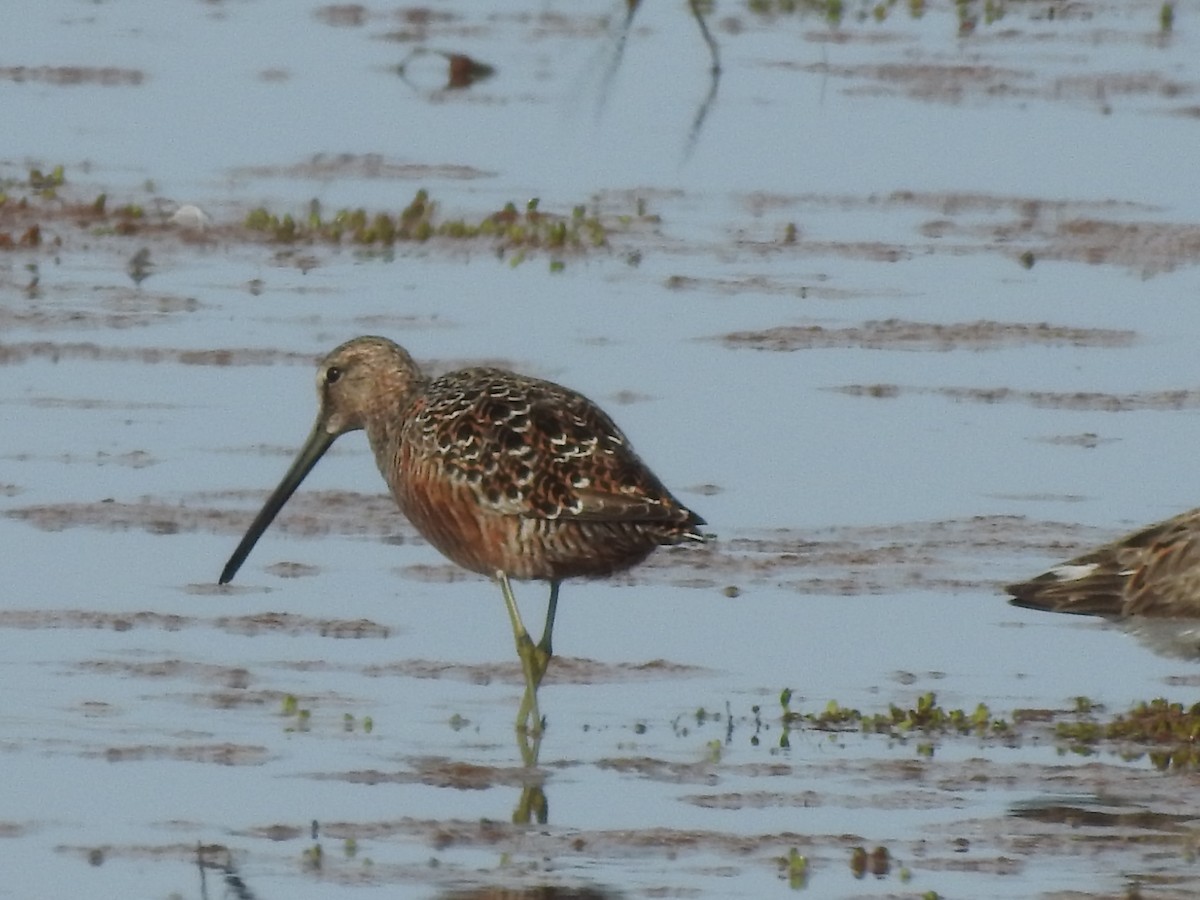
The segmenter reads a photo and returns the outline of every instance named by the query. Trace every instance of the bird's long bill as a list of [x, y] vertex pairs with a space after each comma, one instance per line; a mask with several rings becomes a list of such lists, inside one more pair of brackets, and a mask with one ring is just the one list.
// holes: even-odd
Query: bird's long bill
[[297, 488], [333, 442], [337, 435], [328, 433], [319, 419], [291, 466], [254, 520], [222, 571], [218, 584], [225, 584], [231, 581], [259, 539]]

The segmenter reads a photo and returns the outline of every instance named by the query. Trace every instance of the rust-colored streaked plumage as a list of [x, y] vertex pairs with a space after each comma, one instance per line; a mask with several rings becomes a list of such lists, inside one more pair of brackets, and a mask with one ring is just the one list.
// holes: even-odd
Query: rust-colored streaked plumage
[[1028, 581], [1006, 586], [1014, 605], [1049, 611], [1102, 616], [1112, 619], [1136, 617], [1178, 618], [1200, 618], [1200, 509], [1196, 509], [1142, 529], [1068, 561]]
[[[388, 339], [367, 336], [344, 343], [325, 357], [318, 369], [319, 414], [310, 436], [223, 570], [219, 583], [230, 581], [265, 529], [336, 437], [364, 428], [378, 465], [400, 509], [429, 542], [459, 566], [493, 577], [501, 584], [526, 678], [527, 690], [517, 724], [540, 727], [535, 694], [551, 655], [551, 637], [560, 581], [570, 577], [608, 575], [642, 562], [657, 546], [702, 540], [702, 519], [678, 502], [633, 451], [625, 436], [597, 405], [566, 387], [496, 368], [466, 368], [430, 380], [404, 349]], [[508, 579], [549, 580], [552, 591], [542, 640], [534, 646], [521, 622]]]

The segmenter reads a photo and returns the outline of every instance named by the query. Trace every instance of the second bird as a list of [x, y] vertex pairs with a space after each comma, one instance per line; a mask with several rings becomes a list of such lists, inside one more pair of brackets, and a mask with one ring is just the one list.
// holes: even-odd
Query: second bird
[[[366, 336], [339, 345], [320, 362], [317, 379], [319, 410], [315, 425], [288, 472], [258, 514], [222, 572], [220, 584], [229, 582], [284, 504], [335, 439], [346, 432], [364, 429], [378, 465], [401, 511], [430, 543], [459, 566], [494, 578], [502, 588], [527, 686], [518, 716], [517, 727], [537, 732], [542, 726], [535, 696], [552, 654], [551, 640], [560, 583], [569, 577], [609, 575], [642, 562], [657, 546], [704, 540], [699, 528], [705, 521], [680, 503], [637, 456], [625, 436], [595, 403], [565, 387], [498, 368], [478, 367], [458, 370], [436, 378], [425, 376], [404, 348], [385, 338]], [[535, 646], [521, 621], [509, 578], [550, 582], [550, 597], [543, 636]]]

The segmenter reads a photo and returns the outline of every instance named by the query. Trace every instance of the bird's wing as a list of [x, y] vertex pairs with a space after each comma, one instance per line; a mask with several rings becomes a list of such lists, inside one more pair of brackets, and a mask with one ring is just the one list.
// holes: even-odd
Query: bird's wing
[[537, 518], [600, 521], [699, 522], [698, 518], [676, 501], [632, 449], [626, 437], [605, 412], [582, 395], [556, 384], [501, 371], [491, 382], [474, 369], [471, 392], [445, 393], [456, 402], [439, 404], [436, 414], [424, 416], [428, 427], [419, 429], [427, 455], [436, 456], [447, 477], [470, 485], [482, 505], [504, 514]]

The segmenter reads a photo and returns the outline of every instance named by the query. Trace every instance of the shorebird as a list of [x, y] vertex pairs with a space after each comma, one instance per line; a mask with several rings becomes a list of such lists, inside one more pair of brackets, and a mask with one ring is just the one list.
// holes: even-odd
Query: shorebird
[[1009, 585], [1004, 589], [1013, 596], [1012, 603], [1018, 606], [1049, 611], [1100, 616], [1117, 619], [1139, 616], [1165, 618], [1200, 618], [1200, 509], [1195, 509], [1141, 529], [1061, 564], [1030, 580]]
[[[566, 578], [609, 575], [641, 563], [657, 546], [702, 541], [704, 520], [679, 502], [639, 458], [622, 432], [596, 404], [567, 387], [497, 368], [473, 367], [431, 378], [423, 374], [407, 351], [387, 338], [364, 335], [338, 346], [318, 364], [319, 413], [310, 435], [225, 566], [218, 581], [228, 583], [288, 499], [338, 436], [364, 429], [380, 470], [401, 511], [433, 546], [458, 565], [493, 578], [502, 589], [527, 687], [517, 718], [518, 729], [541, 733], [536, 694], [552, 655], [552, 634], [561, 582]], [[535, 646], [522, 622], [509, 579], [549, 581], [550, 593], [543, 635]]]

